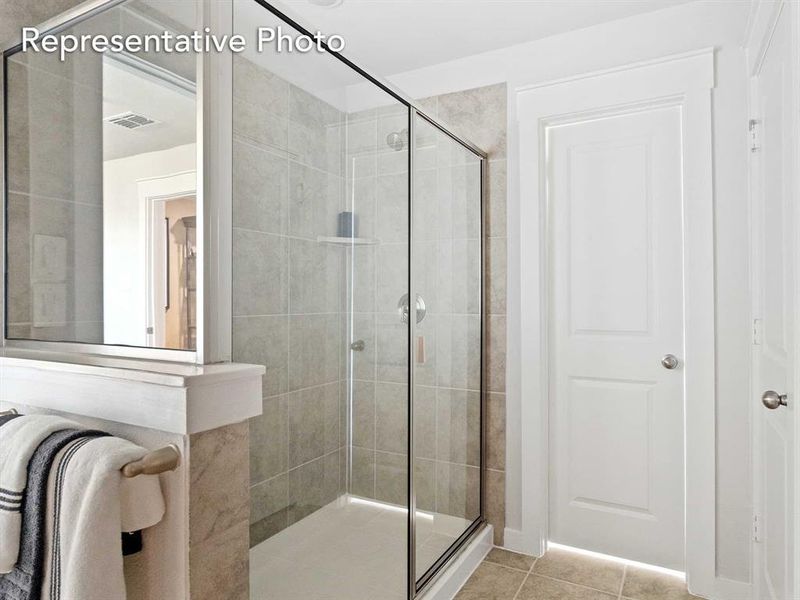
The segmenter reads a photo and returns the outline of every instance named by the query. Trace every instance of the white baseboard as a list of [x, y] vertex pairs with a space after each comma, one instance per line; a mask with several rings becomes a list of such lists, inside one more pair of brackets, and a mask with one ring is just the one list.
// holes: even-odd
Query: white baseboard
[[516, 552], [534, 556], [538, 556], [542, 554], [543, 550], [541, 547], [540, 537], [538, 535], [534, 536], [526, 535], [523, 531], [509, 528], [504, 528], [504, 538], [503, 547], [509, 550]]
[[752, 585], [748, 583], [719, 577], [714, 580], [714, 590], [710, 600], [751, 600], [753, 592]]
[[452, 600], [457, 593], [466, 582], [488, 553], [493, 546], [493, 527], [487, 524], [467, 546], [450, 566], [442, 573], [429, 590], [424, 593], [420, 600]]

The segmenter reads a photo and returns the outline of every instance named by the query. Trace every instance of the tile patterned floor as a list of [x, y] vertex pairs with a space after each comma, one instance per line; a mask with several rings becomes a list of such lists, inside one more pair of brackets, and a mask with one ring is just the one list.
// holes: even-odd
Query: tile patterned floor
[[456, 600], [700, 600], [695, 596], [689, 594], [682, 579], [669, 575], [570, 552], [562, 549], [552, 549], [539, 559], [529, 556], [494, 548], [457, 595]]

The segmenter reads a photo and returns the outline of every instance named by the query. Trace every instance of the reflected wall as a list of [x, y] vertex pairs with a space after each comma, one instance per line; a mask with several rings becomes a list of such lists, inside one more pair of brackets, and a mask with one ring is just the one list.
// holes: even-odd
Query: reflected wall
[[[196, 217], [196, 93], [194, 79], [196, 57], [190, 54], [85, 52], [69, 54], [62, 63], [56, 54], [13, 48], [4, 55], [6, 147], [7, 246], [6, 337], [13, 340], [53, 341], [195, 350], [196, 329], [195, 264], [196, 240], [181, 219]], [[129, 0], [65, 27], [63, 33], [78, 35], [153, 33], [165, 30], [184, 33], [195, 27], [195, 2], [186, 1]], [[166, 205], [179, 200], [185, 205], [179, 211]]]

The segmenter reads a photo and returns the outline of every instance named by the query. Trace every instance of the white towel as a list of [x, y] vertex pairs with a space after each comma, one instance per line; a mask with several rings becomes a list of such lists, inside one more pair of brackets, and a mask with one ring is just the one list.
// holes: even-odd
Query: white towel
[[22, 502], [27, 482], [27, 470], [30, 459], [37, 447], [51, 434], [60, 430], [82, 428], [76, 423], [60, 417], [47, 415], [25, 415], [13, 419], [0, 427], [0, 533], [0, 574], [12, 572], [19, 556]]
[[142, 475], [132, 478], [121, 477], [120, 469], [123, 465], [144, 455], [146, 450], [120, 438], [102, 437], [83, 444], [70, 454], [68, 447], [58, 456], [52, 468], [48, 484], [48, 496], [45, 571], [41, 600], [125, 600], [126, 595], [121, 544], [121, 532], [136, 531], [155, 525], [164, 517], [165, 505], [158, 475]]

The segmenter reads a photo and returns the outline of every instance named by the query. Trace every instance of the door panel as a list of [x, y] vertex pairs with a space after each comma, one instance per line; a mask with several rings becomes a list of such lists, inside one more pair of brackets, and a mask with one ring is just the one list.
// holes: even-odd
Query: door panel
[[552, 286], [550, 334], [551, 346], [551, 462], [550, 539], [557, 542], [672, 568], [684, 567], [683, 370], [665, 370], [660, 361], [665, 354], [683, 355], [681, 108], [660, 107], [553, 127], [548, 130], [548, 181], [551, 218]]
[[792, 91], [792, 62], [790, 8], [784, 4], [753, 87], [760, 123], [759, 150], [753, 154], [756, 184], [759, 192], [755, 196], [756, 251], [755, 269], [756, 287], [756, 315], [761, 321], [761, 343], [755, 346], [757, 425], [760, 435], [758, 451], [757, 473], [760, 478], [759, 558], [758, 573], [759, 597], [768, 600], [783, 600], [792, 597], [793, 525], [793, 452], [794, 444], [792, 410], [786, 407], [769, 410], [762, 405], [758, 396], [768, 389], [788, 395], [790, 406], [793, 398], [794, 265], [793, 198], [792, 131], [791, 107], [795, 106]]

